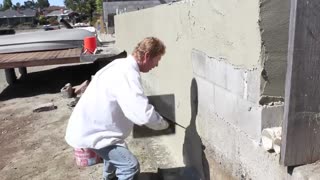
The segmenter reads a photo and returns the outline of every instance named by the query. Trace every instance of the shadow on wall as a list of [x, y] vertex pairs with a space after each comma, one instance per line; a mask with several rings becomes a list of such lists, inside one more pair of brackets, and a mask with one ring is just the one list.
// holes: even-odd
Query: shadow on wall
[[[144, 176], [152, 176], [154, 180], [156, 179], [163, 180], [210, 180], [209, 164], [206, 158], [204, 151], [205, 147], [202, 143], [201, 139], [197, 131], [196, 124], [196, 120], [198, 109], [198, 91], [196, 79], [192, 79], [191, 86], [190, 90], [191, 90], [190, 98], [191, 106], [191, 116], [190, 125], [186, 128], [184, 141], [183, 148], [183, 155], [185, 167], [181, 167], [164, 169], [158, 169], [158, 173], [155, 174], [143, 173], [139, 176], [139, 180]], [[153, 105], [158, 112], [167, 119], [169, 119], [175, 122], [175, 103], [173, 94], [169, 94], [165, 95], [149, 96], [149, 103]], [[171, 130], [159, 132], [149, 129], [146, 127], [134, 126], [133, 135], [134, 138], [139, 138], [155, 136], [164, 135], [175, 133], [175, 125], [172, 123], [170, 123], [171, 127], [170, 128]]]
[[190, 93], [191, 113], [191, 117], [190, 124], [186, 129], [185, 133], [185, 137], [183, 147], [183, 157], [186, 168], [192, 171], [193, 171], [193, 176], [198, 177], [198, 179], [206, 180], [210, 180], [209, 164], [206, 158], [204, 151], [205, 147], [202, 143], [201, 139], [197, 131], [196, 124], [196, 119], [198, 111], [198, 90], [197, 83], [195, 78], [193, 78], [191, 84]]

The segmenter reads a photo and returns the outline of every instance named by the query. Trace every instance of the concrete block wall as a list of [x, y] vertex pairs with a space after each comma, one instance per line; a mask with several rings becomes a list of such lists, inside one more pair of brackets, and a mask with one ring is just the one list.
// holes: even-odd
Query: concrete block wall
[[[255, 74], [260, 74], [258, 69], [250, 70], [233, 66], [226, 61], [208, 56], [203, 52], [196, 50], [192, 50], [192, 58], [193, 72], [197, 83], [199, 99], [199, 109], [197, 119], [197, 126], [201, 137], [205, 145], [209, 147], [206, 154], [211, 163], [213, 161], [223, 162], [222, 169], [226, 169], [231, 172], [233, 177], [238, 178], [244, 178], [263, 179], [267, 177], [271, 179], [281, 179], [286, 177], [286, 169], [278, 163], [278, 155], [266, 153], [260, 145], [261, 130], [267, 127], [280, 126], [283, 112], [283, 105], [272, 106], [260, 105], [257, 98], [254, 104], [247, 94], [256, 93], [251, 91], [254, 89], [259, 92], [259, 81], [253, 83], [250, 79], [260, 79], [249, 77]], [[248, 83], [252, 86], [257, 86], [248, 90]], [[264, 166], [270, 168], [262, 170]], [[213, 74], [213, 71], [218, 72]]]
[[[261, 126], [261, 114], [263, 107], [256, 103], [259, 99], [255, 99], [255, 103], [247, 100], [248, 94], [252, 94], [248, 88], [248, 77], [254, 74], [243, 68], [236, 67], [223, 60], [207, 56], [205, 53], [197, 50], [192, 50], [192, 62], [194, 75], [199, 83], [199, 111], [203, 111], [206, 113], [213, 113], [221, 117], [227, 122], [239, 128], [257, 142], [260, 140]], [[257, 86], [253, 89], [259, 91], [259, 82], [254, 83], [250, 82], [250, 86]]]
[[[225, 1], [189, 0], [155, 7], [144, 10], [122, 14], [115, 17], [116, 46], [120, 49], [124, 49], [130, 53], [138, 42], [146, 36], [155, 36], [163, 40], [167, 47], [166, 53], [160, 62], [159, 67], [142, 76], [144, 87], [148, 95], [174, 94], [175, 98], [175, 105], [176, 121], [186, 127], [195, 129], [194, 134], [199, 135], [204, 146], [206, 146], [205, 153], [208, 162], [211, 179], [219, 179], [222, 171], [237, 179], [242, 178], [265, 179], [283, 179], [286, 175], [285, 168], [279, 165], [279, 156], [265, 152], [260, 145], [260, 135], [262, 128], [281, 125], [283, 109], [283, 103], [269, 104], [269, 101], [262, 101], [267, 103], [260, 103], [263, 95], [281, 96], [281, 93], [265, 93], [266, 87], [277, 86], [273, 81], [266, 81], [264, 77], [265, 65], [275, 61], [266, 61], [266, 49], [261, 34], [261, 6], [260, 1]], [[178, 127], [174, 136], [162, 137], [163, 142], [176, 160], [178, 166], [184, 166], [184, 155], [183, 151], [187, 140], [190, 145], [190, 134]], [[198, 113], [196, 117], [196, 128], [192, 124], [193, 119], [190, 102], [190, 85], [194, 77], [198, 87]], [[221, 166], [221, 171], [217, 172], [215, 167]]]
[[262, 70], [257, 68], [253, 69], [247, 69], [235, 66], [224, 60], [207, 56], [205, 53], [194, 49], [192, 52], [192, 60], [193, 72], [199, 84], [199, 114], [205, 114], [212, 113], [222, 118], [227, 122], [230, 123], [239, 128], [253, 140], [259, 142], [260, 140], [261, 130], [268, 127], [281, 126], [283, 111], [283, 102], [272, 106], [262, 105], [258, 103], [260, 99], [260, 85], [261, 79], [260, 75]]

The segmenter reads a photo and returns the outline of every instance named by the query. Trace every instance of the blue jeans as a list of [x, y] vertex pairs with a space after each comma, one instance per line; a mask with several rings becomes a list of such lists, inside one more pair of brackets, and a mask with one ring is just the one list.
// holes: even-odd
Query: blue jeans
[[108, 146], [101, 149], [93, 149], [98, 155], [104, 159], [103, 178], [104, 180], [108, 180], [113, 178], [111, 177], [114, 176], [114, 172], [118, 180], [133, 180], [138, 175], [140, 170], [139, 165], [139, 163], [137, 159], [127, 148], [120, 146], [114, 145], [110, 145], [112, 146]]

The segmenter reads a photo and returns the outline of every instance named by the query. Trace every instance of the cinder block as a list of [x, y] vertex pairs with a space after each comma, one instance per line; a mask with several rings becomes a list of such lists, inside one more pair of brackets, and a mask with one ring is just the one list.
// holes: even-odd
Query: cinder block
[[193, 70], [195, 74], [202, 78], [206, 79], [212, 83], [237, 95], [254, 103], [258, 103], [262, 92], [261, 91], [263, 85], [261, 83], [261, 71], [257, 68], [252, 70], [248, 70], [234, 67], [234, 66], [226, 62], [213, 57], [209, 57], [203, 52], [196, 50], [192, 50], [192, 60]]
[[205, 77], [211, 82], [225, 89], [227, 88], [227, 65], [225, 62], [217, 60], [218, 59], [207, 57], [207, 63]]
[[236, 114], [235, 114], [237, 106], [237, 96], [218, 86], [215, 86], [214, 89], [214, 97], [215, 97], [214, 101], [214, 105], [215, 109], [214, 110], [217, 114], [219, 117], [224, 119], [228, 122], [234, 124], [232, 125], [236, 125], [236, 120], [237, 119], [233, 118]]
[[235, 117], [238, 118], [237, 121], [237, 127], [238, 127], [254, 140], [257, 142], [261, 141], [260, 140], [261, 132], [261, 121], [262, 106], [260, 106], [246, 100], [242, 99], [238, 99], [237, 107], [238, 106], [236, 114], [235, 112]]
[[193, 50], [192, 53], [192, 61], [194, 72], [195, 74], [208, 80], [216, 85], [217, 85], [225, 89], [227, 89], [231, 92], [236, 94], [239, 96], [243, 97], [244, 93], [244, 87], [245, 83], [244, 70], [239, 68], [237, 68], [228, 63], [224, 61], [219, 60], [215, 58], [207, 56], [205, 53], [197, 50]]
[[247, 92], [244, 94], [247, 94], [247, 98], [244, 98], [254, 103], [258, 103], [260, 99], [261, 93], [261, 87], [263, 86], [261, 83], [261, 71], [257, 69], [253, 69], [255, 70], [250, 70], [246, 71]]
[[262, 125], [261, 130], [265, 128], [275, 127], [282, 126], [284, 111], [284, 104], [280, 105], [268, 106], [263, 106], [262, 113]]
[[[201, 137], [206, 148], [206, 157], [210, 159], [211, 158], [218, 162], [221, 162], [224, 167], [226, 171], [233, 172], [233, 168], [237, 167], [241, 163], [236, 152], [237, 150], [237, 137], [241, 135], [236, 133], [237, 132], [233, 126], [217, 116], [211, 113], [210, 118], [205, 119], [209, 119], [207, 125], [208, 133], [206, 137]], [[212, 166], [209, 167], [212, 168]]]
[[208, 142], [210, 146], [213, 146], [221, 150], [226, 158], [229, 159], [234, 159], [236, 156], [236, 144], [237, 132], [235, 131], [235, 127], [231, 124], [218, 117], [217, 115], [213, 114], [206, 114], [205, 117], [199, 116], [198, 117], [198, 123], [202, 122], [206, 122], [206, 136], [202, 137], [204, 139]]
[[206, 114], [213, 111], [214, 107], [214, 85], [210, 82], [200, 77], [195, 76], [197, 77], [196, 78], [198, 89], [198, 114]]
[[219, 87], [215, 86], [214, 89], [215, 94], [214, 95], [215, 98], [214, 109], [218, 116], [221, 118], [237, 127], [247, 134], [253, 139], [257, 141], [260, 139], [261, 127], [261, 111], [262, 107], [243, 99], [236, 95], [230, 92]]
[[191, 53], [192, 65], [194, 74], [195, 74], [201, 77], [205, 78], [206, 64], [206, 54], [203, 52], [193, 49]]
[[245, 84], [244, 69], [236, 68], [231, 65], [227, 65], [226, 70], [227, 75], [226, 76], [227, 86], [227, 90], [228, 90], [233, 93], [243, 98], [244, 94]]
[[[206, 117], [207, 121], [207, 127], [210, 131], [206, 137], [201, 137], [206, 147], [206, 157], [209, 158], [213, 157], [216, 162], [221, 162], [227, 171], [231, 172], [236, 179], [240, 179], [244, 176], [248, 176], [253, 179], [269, 179], [286, 179], [286, 167], [279, 165], [279, 156], [273, 155], [267, 152], [261, 147], [259, 146], [257, 142], [253, 141], [244, 133], [234, 126], [219, 117], [214, 115], [210, 115], [210, 118]], [[201, 122], [203, 117], [199, 117]]]

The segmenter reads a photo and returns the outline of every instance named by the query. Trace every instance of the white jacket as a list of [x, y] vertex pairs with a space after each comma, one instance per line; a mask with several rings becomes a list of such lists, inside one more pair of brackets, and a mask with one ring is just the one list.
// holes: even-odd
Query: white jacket
[[165, 129], [168, 127], [168, 123], [156, 112], [153, 106], [149, 104], [142, 87], [140, 73], [138, 65], [133, 56], [129, 55], [127, 58], [119, 59], [112, 62], [102, 69], [97, 72], [77, 104], [69, 120], [65, 138], [68, 144], [75, 148], [90, 148], [99, 149], [114, 144], [125, 145], [124, 139], [129, 136], [133, 128], [133, 124], [142, 125], [146, 125], [150, 128], [157, 130]]

